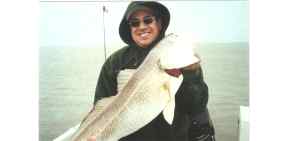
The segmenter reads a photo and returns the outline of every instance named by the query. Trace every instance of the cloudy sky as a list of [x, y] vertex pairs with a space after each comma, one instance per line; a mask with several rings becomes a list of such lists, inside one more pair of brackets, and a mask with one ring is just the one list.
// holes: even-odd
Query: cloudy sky
[[[118, 28], [120, 21], [129, 2], [123, 1], [114, 2], [104, 1], [102, 2], [40, 2], [40, 26], [39, 28], [40, 46], [45, 46], [50, 47], [54, 46], [71, 47], [97, 47], [103, 45], [103, 19], [102, 6], [106, 6], [108, 10], [104, 17], [107, 46], [118, 44], [123, 44], [118, 34]], [[171, 22], [167, 32], [170, 33], [186, 34], [191, 35], [202, 42], [248, 42], [248, 21], [248, 1], [159, 1], [170, 9], [171, 17]]]

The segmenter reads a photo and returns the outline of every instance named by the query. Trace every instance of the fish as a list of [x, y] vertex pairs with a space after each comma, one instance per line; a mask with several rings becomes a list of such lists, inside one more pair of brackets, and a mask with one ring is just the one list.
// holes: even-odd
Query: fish
[[[166, 70], [182, 68], [200, 61], [199, 57], [188, 47], [184, 46], [181, 39], [175, 34], [169, 34], [160, 41], [148, 54], [145, 59], [121, 90], [114, 96], [103, 98], [97, 101], [93, 109], [80, 124], [79, 128], [72, 137], [70, 141], [85, 141], [92, 136], [96, 136], [97, 141], [117, 141], [121, 138], [131, 134], [143, 127], [153, 120], [162, 112], [165, 119], [169, 124], [172, 124], [174, 116], [175, 102], [175, 95], [183, 80], [183, 75], [170, 75]], [[180, 54], [180, 61], [177, 60]]]

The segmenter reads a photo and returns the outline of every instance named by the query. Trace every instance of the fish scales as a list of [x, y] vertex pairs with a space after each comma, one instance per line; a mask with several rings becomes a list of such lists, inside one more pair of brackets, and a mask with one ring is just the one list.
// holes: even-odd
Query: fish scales
[[169, 35], [163, 39], [160, 43], [151, 50], [143, 62], [121, 91], [115, 96], [113, 96], [99, 100], [96, 105], [96, 109], [89, 113], [86, 119], [81, 124], [80, 129], [76, 132], [71, 141], [86, 141], [91, 136], [96, 136], [98, 141], [115, 141], [136, 131], [146, 125], [160, 113], [171, 99], [170, 95], [167, 94], [168, 91], [167, 86], [171, 76], [164, 71], [159, 64], [160, 59], [162, 52], [166, 51], [167, 47], [171, 46], [175, 42], [177, 35]]
[[[98, 133], [103, 133], [97, 138], [102, 138], [102, 140], [108, 140], [107, 138], [115, 131], [120, 130], [118, 124], [122, 122], [120, 120], [124, 119], [124, 123], [131, 123], [131, 125], [126, 125], [128, 131], [134, 130], [129, 127], [135, 127], [139, 122], [134, 120], [140, 120], [137, 118], [127, 118], [126, 115], [133, 117], [137, 113], [136, 111], [146, 110], [144, 109], [139, 109], [142, 103], [147, 103], [146, 100], [151, 100], [147, 96], [145, 90], [149, 92], [150, 91], [157, 91], [154, 93], [159, 93], [160, 89], [161, 81], [163, 77], [157, 75], [159, 70], [157, 65], [156, 67], [151, 67], [155, 69], [144, 71], [148, 73], [140, 73], [142, 76], [138, 76], [139, 71], [130, 79], [128, 84], [132, 83], [132, 85], [126, 85], [123, 89], [123, 94], [118, 94], [112, 106], [108, 106], [106, 110], [99, 116], [94, 121], [94, 122], [90, 124], [90, 129], [99, 129], [94, 131], [85, 130], [85, 132], [89, 132], [91, 133], [86, 133], [82, 140], [86, 140], [87, 137], [94, 135]], [[129, 104], [125, 103], [131, 99], [130, 97], [135, 100]], [[99, 125], [104, 125], [107, 123], [104, 129], [99, 128]], [[116, 118], [116, 116], [122, 117], [123, 114], [125, 114], [125, 118], [120, 118]], [[158, 76], [153, 82], [154, 76]], [[115, 117], [111, 117], [113, 113], [115, 113]], [[152, 119], [144, 122], [149, 122], [154, 118], [150, 118]], [[135, 110], [131, 107], [135, 107], [138, 109]], [[106, 120], [100, 120], [99, 118], [104, 119], [108, 119]], [[145, 63], [148, 65], [155, 65], [153, 64], [149, 64]], [[150, 111], [149, 111], [152, 115], [154, 114]], [[146, 125], [144, 123], [140, 126]], [[140, 78], [144, 78], [141, 81]], [[149, 79], [153, 79], [150, 82]], [[153, 88], [155, 90], [149, 90]], [[139, 93], [145, 93], [143, 95]], [[161, 112], [159, 111], [157, 115]], [[146, 113], [147, 116], [150, 115]], [[156, 101], [156, 98], [153, 99]], [[155, 88], [155, 84], [157, 84]], [[127, 101], [123, 99], [129, 100]], [[155, 82], [156, 83], [150, 83]], [[129, 132], [125, 131], [123, 132]], [[163, 104], [158, 104], [161, 105]], [[105, 131], [107, 132], [102, 132]]]

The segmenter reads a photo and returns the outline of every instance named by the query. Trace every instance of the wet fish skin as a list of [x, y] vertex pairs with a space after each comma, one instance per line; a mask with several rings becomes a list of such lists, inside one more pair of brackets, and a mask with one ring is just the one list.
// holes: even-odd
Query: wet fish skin
[[[178, 88], [182, 80], [182, 76], [176, 78], [169, 75], [165, 72], [160, 63], [161, 55], [166, 52], [176, 39], [176, 36], [172, 35], [162, 40], [156, 47], [152, 49], [144, 61], [137, 70], [124, 87], [122, 91], [115, 96], [104, 98], [98, 101], [94, 109], [87, 117], [85, 121], [83, 121], [77, 133], [76, 132], [71, 141], [86, 141], [91, 136], [97, 136], [97, 141], [115, 141], [136, 131], [147, 124], [163, 111], [170, 101], [174, 101], [175, 94], [178, 89], [171, 91], [176, 91], [171, 94], [170, 89], [171, 82], [177, 81]], [[195, 63], [194, 61], [189, 63]]]

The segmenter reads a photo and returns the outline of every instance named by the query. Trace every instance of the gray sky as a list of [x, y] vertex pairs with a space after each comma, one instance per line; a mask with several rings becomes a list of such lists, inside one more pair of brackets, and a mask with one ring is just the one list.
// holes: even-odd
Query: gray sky
[[[118, 28], [120, 21], [129, 2], [118, 2], [40, 2], [40, 46], [89, 47], [98, 47], [103, 45], [102, 6], [105, 5], [109, 12], [105, 14], [106, 38], [107, 47], [122, 43], [118, 33]], [[171, 16], [171, 21], [167, 33], [189, 34], [201, 42], [248, 42], [248, 1], [167, 1], [160, 1], [170, 10]]]

